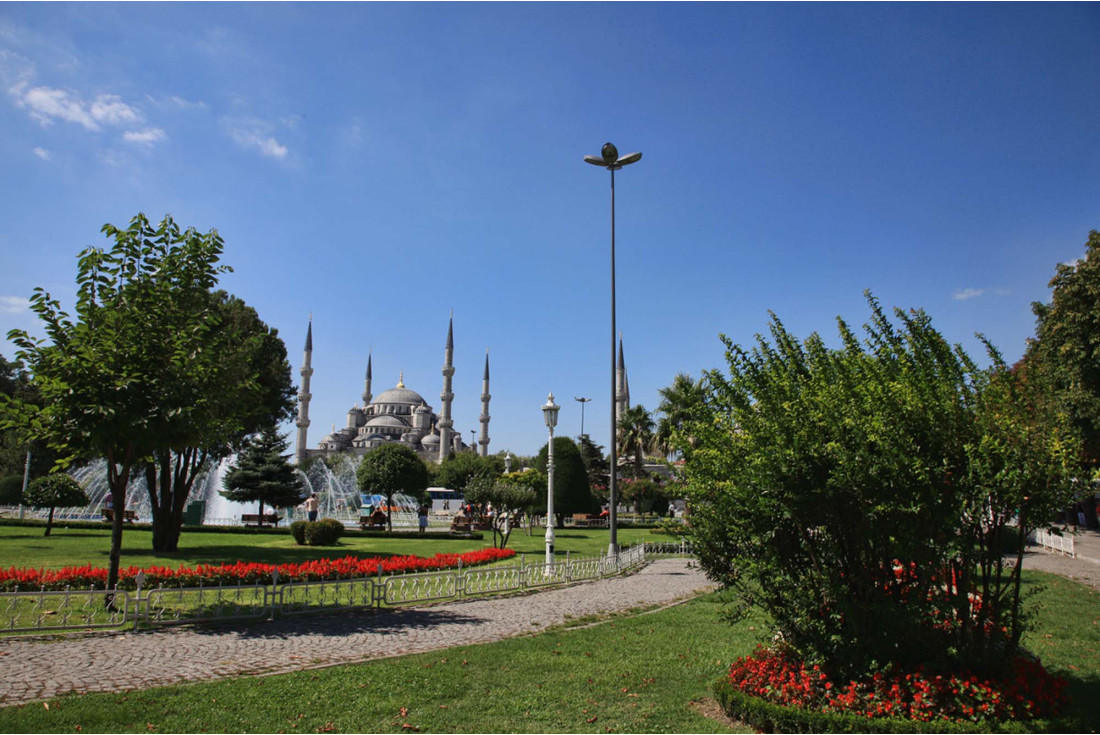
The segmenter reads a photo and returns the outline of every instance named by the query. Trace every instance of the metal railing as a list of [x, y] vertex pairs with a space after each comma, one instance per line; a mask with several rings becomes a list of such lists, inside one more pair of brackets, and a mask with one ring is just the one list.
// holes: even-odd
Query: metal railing
[[641, 567], [650, 557], [691, 554], [691, 547], [683, 543], [645, 543], [622, 549], [617, 556], [566, 557], [550, 564], [529, 562], [522, 558], [513, 564], [383, 576], [381, 564], [376, 575], [353, 578], [280, 582], [277, 570], [269, 582], [207, 585], [192, 587], [146, 587], [144, 572], [134, 578], [136, 589], [110, 592], [102, 589], [18, 590], [0, 593], [0, 633], [21, 634], [67, 630], [120, 629], [129, 625], [155, 626], [214, 621], [269, 619], [279, 615], [315, 614], [341, 610], [393, 607], [492, 595], [575, 583], [617, 575]]
[[1076, 558], [1074, 538], [1071, 534], [1057, 534], [1047, 529], [1038, 529], [1033, 531], [1028, 540], [1029, 545], [1037, 545], [1056, 553]]

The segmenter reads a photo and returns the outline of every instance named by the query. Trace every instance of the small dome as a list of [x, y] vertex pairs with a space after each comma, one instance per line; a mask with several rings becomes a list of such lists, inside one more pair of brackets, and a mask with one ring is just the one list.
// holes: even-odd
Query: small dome
[[367, 420], [365, 426], [370, 427], [406, 427], [406, 423], [395, 416], [391, 415], [376, 415]]
[[440, 440], [439, 436], [435, 434], [432, 434], [420, 440], [422, 445], [432, 445], [437, 446], [440, 444]]

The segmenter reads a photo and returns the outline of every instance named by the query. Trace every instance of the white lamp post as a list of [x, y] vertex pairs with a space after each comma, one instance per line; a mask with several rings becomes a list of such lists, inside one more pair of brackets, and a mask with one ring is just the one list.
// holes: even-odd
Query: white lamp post
[[547, 575], [551, 572], [554, 554], [554, 544], [555, 540], [553, 519], [554, 513], [553, 497], [554, 485], [554, 456], [553, 451], [554, 429], [556, 425], [560, 407], [554, 403], [554, 397], [551, 391], [548, 397], [548, 401], [542, 408], [546, 425], [549, 431], [548, 456], [547, 466], [548, 482], [545, 542], [546, 547], [545, 558]]

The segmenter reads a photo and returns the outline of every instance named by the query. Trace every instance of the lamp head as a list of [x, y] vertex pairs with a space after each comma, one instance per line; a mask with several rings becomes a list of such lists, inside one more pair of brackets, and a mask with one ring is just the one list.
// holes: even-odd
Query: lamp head
[[556, 425], [560, 407], [554, 403], [554, 397], [551, 391], [549, 395], [547, 403], [542, 408], [546, 425], [549, 429], [553, 429]]
[[612, 165], [617, 161], [618, 155], [617, 148], [610, 142], [606, 142], [601, 149], [601, 155], [606, 165]]

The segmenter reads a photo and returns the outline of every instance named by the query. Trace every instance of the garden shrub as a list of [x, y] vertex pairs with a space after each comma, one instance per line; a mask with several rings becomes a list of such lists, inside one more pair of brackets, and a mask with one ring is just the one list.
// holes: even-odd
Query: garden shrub
[[940, 672], [971, 671], [990, 676], [1005, 673], [1015, 659], [1026, 620], [1021, 607], [1020, 553], [1014, 565], [1004, 565], [1001, 551], [1010, 535], [1022, 537], [1060, 506], [1072, 488], [1078, 444], [1065, 416], [1036, 393], [989, 348], [992, 366], [981, 370], [961, 348], [947, 343], [923, 312], [894, 310], [897, 326], [868, 294], [872, 314], [862, 341], [839, 319], [840, 347], [830, 349], [816, 333], [799, 343], [773, 314], [769, 340], [760, 336], [750, 351], [724, 337], [728, 374], [715, 370], [706, 374], [706, 397], [681, 435], [695, 438], [684, 465], [692, 511], [690, 535], [701, 566], [711, 578], [738, 592], [742, 605], [758, 604], [774, 619], [780, 637], [809, 664], [819, 664], [834, 680], [860, 679], [891, 667], [910, 672], [922, 664]]
[[343, 533], [344, 527], [340, 521], [330, 518], [326, 518], [315, 522], [305, 521], [304, 540], [306, 545], [314, 546], [334, 545]]
[[299, 520], [291, 523], [289, 527], [290, 532], [297, 545], [306, 545], [306, 528], [310, 521]]

